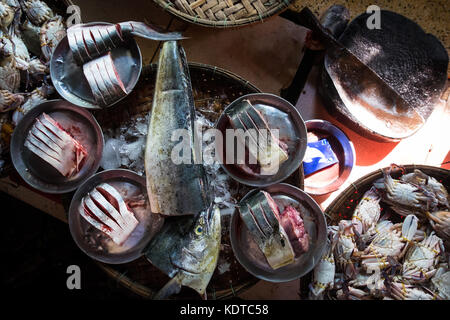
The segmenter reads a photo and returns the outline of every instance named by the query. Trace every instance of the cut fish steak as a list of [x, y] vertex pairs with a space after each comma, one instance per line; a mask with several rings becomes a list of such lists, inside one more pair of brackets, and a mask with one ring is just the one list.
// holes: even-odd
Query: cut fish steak
[[[247, 147], [251, 159], [256, 159], [261, 168], [261, 174], [276, 174], [280, 164], [284, 162], [288, 159], [287, 146], [278, 139], [261, 112], [254, 107], [248, 100], [243, 100], [240, 104], [231, 110], [227, 111], [227, 115], [231, 125], [235, 129], [240, 130], [244, 130], [245, 134], [239, 134], [238, 137], [240, 143]], [[250, 139], [246, 145], [246, 139], [248, 135]]]
[[239, 204], [239, 213], [247, 228], [266, 258], [271, 268], [276, 269], [294, 262], [294, 252], [287, 234], [279, 222], [279, 211], [275, 202], [267, 192], [263, 191], [259, 191], [248, 199]]
[[304, 222], [299, 212], [295, 208], [291, 206], [287, 206], [280, 216], [280, 223], [288, 236], [291, 244], [296, 256], [298, 256], [308, 251], [309, 247], [309, 237], [307, 231], [306, 233]]
[[25, 141], [25, 146], [32, 152], [55, 168], [65, 177], [70, 177], [79, 172], [87, 156], [87, 152], [85, 148], [67, 132], [62, 128], [60, 124], [48, 115], [44, 113], [36, 119], [36, 121], [30, 130]]
[[121, 245], [126, 241], [139, 223], [119, 192], [112, 186], [106, 183], [102, 183], [96, 187], [83, 198], [79, 207], [79, 213], [87, 222], [97, 229], [109, 236], [116, 244]]
[[101, 106], [106, 106], [111, 104], [123, 97], [127, 95], [127, 91], [119, 76], [114, 64], [111, 53], [102, 56], [83, 65], [83, 71], [90, 87], [94, 98], [97, 104]]
[[134, 36], [138, 36], [153, 40], [164, 41], [175, 40], [179, 40], [183, 39], [180, 33], [174, 32], [165, 32], [154, 26], [140, 22], [132, 21], [111, 25], [97, 25], [93, 26], [79, 25], [73, 26], [67, 30], [68, 42], [77, 64], [81, 65], [104, 54], [113, 49], [124, 45], [128, 38]]

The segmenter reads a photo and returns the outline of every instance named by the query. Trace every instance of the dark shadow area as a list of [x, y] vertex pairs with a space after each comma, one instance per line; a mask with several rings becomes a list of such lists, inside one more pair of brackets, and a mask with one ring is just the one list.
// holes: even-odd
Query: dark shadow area
[[[2, 192], [0, 196], [3, 229], [1, 235], [1, 251], [2, 261], [1, 288], [9, 297], [32, 298], [37, 300], [88, 299], [140, 299], [140, 297], [125, 289], [114, 279], [108, 276], [88, 257], [77, 247], [70, 234], [68, 225]], [[76, 265], [80, 267], [81, 273], [81, 290], [68, 290], [66, 283], [68, 276], [67, 267], [71, 265]]]

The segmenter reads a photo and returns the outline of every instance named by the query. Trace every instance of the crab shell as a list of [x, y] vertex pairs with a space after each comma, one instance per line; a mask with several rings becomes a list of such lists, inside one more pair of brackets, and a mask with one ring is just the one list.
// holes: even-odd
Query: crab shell
[[21, 37], [20, 37], [16, 35], [11, 36], [11, 40], [14, 44], [14, 56], [17, 63], [17, 67], [21, 70], [27, 70], [29, 66], [30, 56], [29, 52], [26, 46]]
[[18, 124], [25, 114], [38, 105], [46, 101], [48, 96], [54, 92], [54, 88], [49, 85], [42, 85], [42, 86], [33, 90], [29, 98], [25, 102], [22, 106], [18, 107], [14, 112], [12, 116], [12, 120], [15, 126]]
[[33, 24], [40, 26], [41, 25], [46, 21], [50, 19], [54, 16], [53, 11], [49, 8], [45, 2], [38, 0], [31, 0], [24, 2], [24, 10], [27, 16]]
[[381, 208], [379, 203], [381, 199], [377, 193], [376, 194], [375, 188], [372, 188], [364, 194], [362, 199], [358, 204], [355, 210], [352, 218], [352, 222], [355, 227], [355, 229], [360, 235], [365, 233], [376, 225], [380, 217]]
[[425, 238], [422, 242], [416, 244], [408, 250], [404, 261], [402, 274], [405, 279], [416, 283], [423, 282], [431, 278], [437, 271], [435, 267], [437, 265], [443, 246], [442, 240], [432, 232], [429, 237]]
[[27, 47], [33, 55], [38, 56], [42, 55], [41, 54], [40, 34], [41, 28], [38, 26], [36, 26], [27, 19], [22, 25], [21, 28], [21, 32], [23, 39], [23, 40]]
[[9, 27], [9, 26], [12, 22], [14, 18], [14, 15], [15, 13], [13, 8], [7, 4], [2, 2], [0, 2], [0, 27], [4, 28], [5, 29]]
[[448, 211], [438, 211], [430, 214], [428, 213], [427, 215], [429, 219], [431, 225], [436, 232], [438, 236], [442, 238], [446, 242], [450, 241], [450, 212]]
[[14, 94], [7, 90], [0, 90], [0, 112], [4, 112], [15, 109], [21, 105], [24, 101], [24, 97], [23, 96], [18, 94]]
[[335, 263], [331, 245], [331, 243], [328, 243], [328, 249], [314, 270], [314, 274], [313, 276], [314, 280], [310, 287], [310, 299], [322, 299], [324, 291], [332, 287], [334, 281], [335, 271]]
[[63, 20], [61, 16], [56, 16], [46, 22], [45, 22], [41, 29], [40, 34], [40, 42], [43, 54], [46, 59], [50, 60], [52, 54], [57, 45], [66, 35], [66, 29], [63, 23]]
[[357, 249], [353, 231], [353, 225], [351, 221], [345, 220], [340, 220], [339, 225], [338, 238], [334, 250], [335, 257], [337, 265], [341, 268], [348, 277], [352, 277], [355, 272], [352, 260], [351, 259], [353, 255], [357, 252]]
[[37, 58], [35, 58], [30, 61], [28, 70], [30, 74], [41, 74], [48, 73], [50, 69]]
[[434, 296], [418, 288], [411, 285], [406, 285], [402, 283], [392, 283], [391, 286], [391, 293], [392, 297], [398, 300], [434, 300], [435, 298]]
[[431, 280], [433, 288], [437, 293], [438, 296], [443, 299], [450, 300], [450, 271], [446, 271], [446, 269], [444, 268], [439, 268], [435, 275]]
[[19, 70], [16, 67], [16, 62], [13, 57], [9, 57], [4, 59], [0, 62], [0, 89], [9, 91], [14, 93], [18, 91], [20, 84], [21, 78]]

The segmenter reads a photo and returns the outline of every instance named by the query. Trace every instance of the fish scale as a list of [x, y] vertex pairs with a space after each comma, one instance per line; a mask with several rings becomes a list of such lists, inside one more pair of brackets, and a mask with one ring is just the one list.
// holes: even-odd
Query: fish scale
[[[174, 41], [164, 42], [160, 55], [152, 109], [146, 144], [145, 163], [148, 193], [152, 212], [159, 213], [167, 216], [194, 215], [205, 210], [209, 205], [210, 201], [207, 190], [208, 185], [203, 165], [195, 163], [198, 150], [193, 140], [195, 112], [190, 77], [184, 50]], [[177, 130], [184, 133], [183, 142], [185, 147], [182, 151], [188, 150], [188, 163], [175, 163], [172, 154], [175, 147], [181, 142], [172, 140], [172, 135]]]

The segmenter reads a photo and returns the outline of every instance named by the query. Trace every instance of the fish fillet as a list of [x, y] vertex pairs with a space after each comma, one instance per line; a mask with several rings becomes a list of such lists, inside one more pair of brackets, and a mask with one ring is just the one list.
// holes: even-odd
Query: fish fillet
[[296, 257], [309, 250], [309, 237], [305, 229], [304, 222], [300, 214], [296, 209], [291, 206], [287, 206], [280, 216], [280, 223], [288, 236], [291, 244], [296, 255]]
[[93, 226], [110, 237], [116, 244], [121, 245], [125, 242], [139, 223], [131, 210], [127, 205], [118, 191], [112, 186], [106, 183], [102, 183], [96, 187], [86, 196], [82, 200], [79, 208], [79, 212], [82, 217]]
[[65, 177], [70, 177], [79, 172], [84, 161], [87, 155], [86, 149], [76, 140], [69, 135], [56, 121], [46, 114], [44, 112], [36, 121], [30, 130], [25, 141], [25, 146], [32, 152], [55, 168]]
[[247, 228], [266, 258], [271, 268], [276, 269], [285, 266], [294, 262], [294, 252], [287, 234], [279, 222], [279, 209], [275, 202], [267, 192], [260, 191], [239, 206], [239, 213]]
[[250, 137], [250, 143], [246, 143], [246, 135], [238, 135], [238, 139], [242, 145], [246, 146], [250, 156], [256, 159], [261, 168], [261, 174], [275, 174], [280, 165], [288, 159], [287, 147], [285, 144], [278, 140], [262, 113], [253, 106], [248, 100], [244, 100], [235, 110], [227, 114], [231, 124], [234, 129], [243, 129]]

